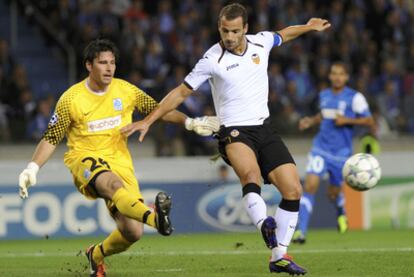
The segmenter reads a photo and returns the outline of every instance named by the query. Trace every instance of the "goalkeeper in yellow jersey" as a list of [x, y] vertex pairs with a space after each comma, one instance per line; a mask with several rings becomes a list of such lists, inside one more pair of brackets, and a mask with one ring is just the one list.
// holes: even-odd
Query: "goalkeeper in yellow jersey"
[[[32, 160], [19, 176], [19, 193], [22, 198], [28, 198], [28, 187], [35, 185], [37, 172], [48, 160], [58, 144], [66, 134], [68, 150], [64, 157], [64, 162], [70, 171], [77, 189], [89, 199], [103, 198], [111, 215], [118, 226], [103, 242], [89, 247], [86, 252], [91, 268], [91, 276], [105, 276], [104, 257], [125, 251], [142, 236], [144, 223], [157, 229], [161, 235], [168, 236], [173, 231], [169, 217], [171, 206], [171, 197], [162, 191], [156, 196], [154, 212], [145, 205], [135, 175], [131, 156], [127, 147], [127, 138], [121, 134], [120, 128], [132, 122], [132, 112], [137, 109], [144, 114], [148, 114], [158, 105], [155, 100], [133, 85], [123, 80], [114, 78], [118, 53], [116, 46], [108, 40], [100, 39], [91, 42], [84, 51], [84, 63], [89, 73], [87, 78], [69, 88], [60, 98], [46, 130], [34, 153]], [[173, 111], [162, 117], [165, 121], [184, 124], [188, 130], [192, 130], [201, 135], [210, 135], [219, 128], [216, 117], [189, 118], [177, 111]]]

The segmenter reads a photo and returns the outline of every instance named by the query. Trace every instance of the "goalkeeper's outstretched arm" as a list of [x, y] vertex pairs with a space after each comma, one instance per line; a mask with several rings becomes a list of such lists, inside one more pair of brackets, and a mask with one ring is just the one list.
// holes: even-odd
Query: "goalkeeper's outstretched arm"
[[55, 150], [57, 146], [50, 143], [44, 139], [42, 139], [38, 144], [36, 148], [32, 157], [32, 162], [34, 162], [40, 167], [42, 167], [49, 159]]
[[19, 174], [19, 193], [20, 197], [24, 199], [28, 197], [28, 188], [35, 185], [37, 181], [37, 175], [39, 168], [45, 164], [49, 159], [55, 150], [57, 146], [50, 143], [44, 139], [42, 139], [37, 146], [32, 158], [32, 160], [23, 171]]

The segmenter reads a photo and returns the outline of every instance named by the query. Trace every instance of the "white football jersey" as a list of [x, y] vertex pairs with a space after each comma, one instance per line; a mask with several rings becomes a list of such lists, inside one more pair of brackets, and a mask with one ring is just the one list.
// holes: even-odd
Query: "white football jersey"
[[193, 69], [185, 78], [184, 84], [193, 90], [197, 90], [204, 81], [208, 80], [212, 89], [212, 94], [216, 113], [219, 118], [221, 124], [225, 126], [240, 126], [261, 125], [265, 119], [269, 116], [268, 104], [268, 59], [270, 51], [274, 45], [280, 46], [282, 42], [281, 36], [266, 31], [253, 35], [246, 35], [247, 41], [247, 47], [245, 51], [241, 56], [228, 51], [219, 43], [213, 45], [197, 63]]

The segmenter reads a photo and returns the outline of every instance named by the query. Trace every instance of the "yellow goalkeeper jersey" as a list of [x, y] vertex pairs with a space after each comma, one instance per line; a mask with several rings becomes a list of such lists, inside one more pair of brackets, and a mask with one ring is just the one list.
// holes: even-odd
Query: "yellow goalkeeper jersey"
[[89, 90], [86, 83], [86, 79], [72, 86], [60, 97], [53, 115], [44, 134], [43, 138], [51, 144], [56, 145], [67, 135], [67, 145], [69, 149], [65, 157], [87, 152], [91, 152], [97, 155], [115, 157], [121, 155], [130, 160], [129, 152], [127, 148], [127, 138], [120, 133], [120, 128], [132, 122], [132, 113], [136, 107], [142, 114], [148, 114], [157, 106], [157, 102], [151, 97], [135, 86], [121, 79], [114, 78], [105, 93], [99, 94], [94, 93]]

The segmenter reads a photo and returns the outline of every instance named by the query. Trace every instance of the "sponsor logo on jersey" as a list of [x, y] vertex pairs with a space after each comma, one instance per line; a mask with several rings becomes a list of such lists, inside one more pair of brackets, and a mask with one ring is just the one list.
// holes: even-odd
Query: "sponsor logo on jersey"
[[[244, 207], [240, 191], [241, 189], [240, 184], [227, 184], [217, 188], [206, 193], [200, 200], [197, 207], [198, 214], [202, 220], [211, 226], [221, 230], [234, 231], [250, 231], [254, 229], [251, 220]], [[262, 196], [267, 205], [269, 213], [274, 214], [274, 213], [281, 198], [280, 194], [271, 186], [262, 187]]]
[[230, 134], [232, 137], [236, 137], [239, 136], [240, 133], [239, 132], [237, 129], [233, 129], [230, 133]]
[[344, 115], [344, 112], [338, 109], [330, 109], [326, 108], [328, 109], [323, 109], [321, 110], [322, 116], [325, 119], [336, 119], [338, 115]]
[[96, 132], [105, 130], [112, 129], [118, 126], [120, 126], [122, 120], [121, 119], [121, 115], [116, 116], [103, 119], [87, 122], [88, 130], [90, 132]]
[[117, 98], [113, 99], [113, 106], [115, 111], [121, 111], [123, 109], [122, 102], [121, 98]]
[[255, 54], [252, 54], [251, 58], [252, 60], [255, 64], [259, 64], [260, 62], [260, 57], [257, 53], [253, 53]]
[[49, 122], [50, 127], [51, 126], [54, 126], [58, 121], [58, 114], [55, 112], [52, 116]]
[[239, 66], [239, 65], [237, 62], [236, 64], [232, 64], [232, 65], [226, 67], [226, 71], [228, 71], [235, 68]]

